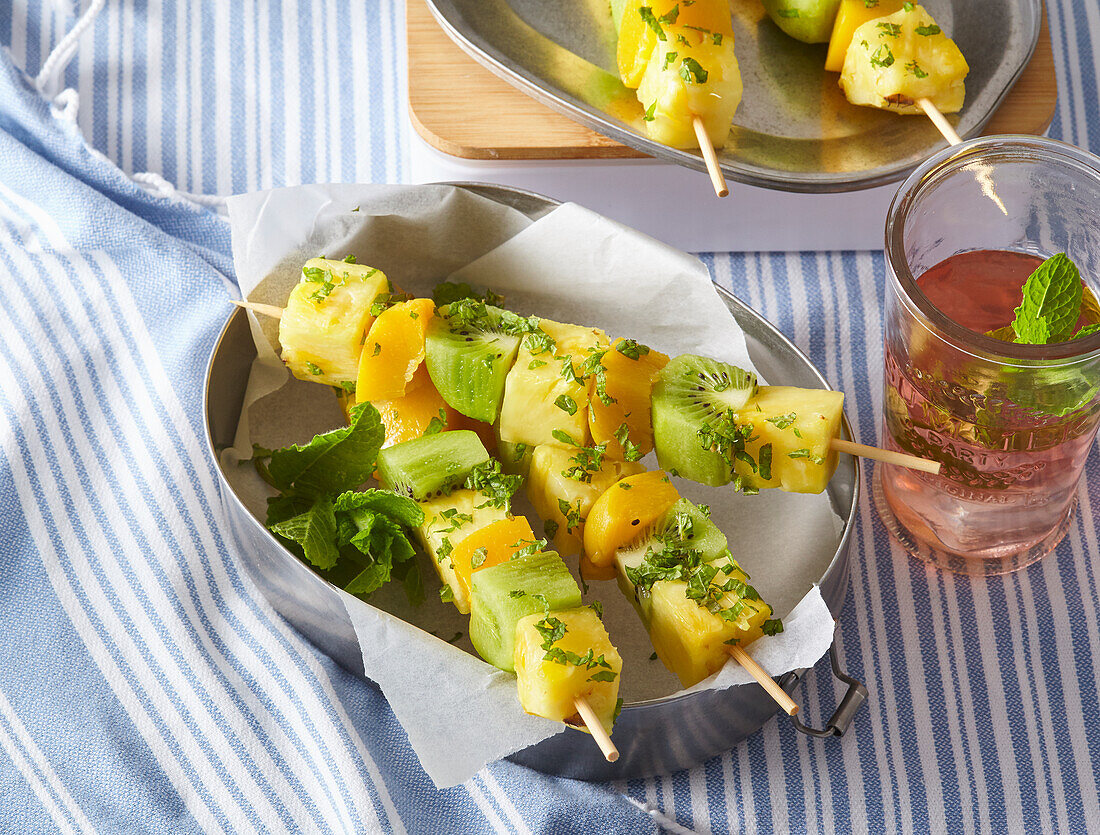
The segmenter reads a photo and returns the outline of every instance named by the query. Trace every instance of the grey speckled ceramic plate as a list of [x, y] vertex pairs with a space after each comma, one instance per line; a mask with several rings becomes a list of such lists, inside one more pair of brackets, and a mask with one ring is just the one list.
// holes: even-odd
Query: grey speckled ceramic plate
[[[936, 130], [924, 117], [906, 117], [848, 104], [837, 84], [837, 75], [823, 70], [826, 45], [805, 45], [786, 36], [767, 18], [758, 0], [732, 0], [733, 26], [745, 90], [727, 145], [718, 155], [728, 178], [755, 185], [792, 191], [821, 192], [854, 190], [897, 180], [944, 143]], [[437, 18], [456, 42], [492, 71], [549, 106], [607, 136], [653, 156], [704, 171], [705, 165], [697, 152], [680, 151], [648, 140], [634, 92], [620, 84], [615, 65], [615, 34], [606, 0], [427, 0]], [[978, 134], [1029, 61], [1040, 32], [1041, 0], [927, 0], [924, 4], [960, 47], [970, 64], [965, 108], [952, 118], [964, 139]]]

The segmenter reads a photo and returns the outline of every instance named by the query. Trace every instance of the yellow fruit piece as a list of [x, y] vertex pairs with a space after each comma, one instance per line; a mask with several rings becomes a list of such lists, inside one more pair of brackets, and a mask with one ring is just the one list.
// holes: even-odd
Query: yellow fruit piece
[[[830, 441], [839, 436], [843, 415], [843, 392], [780, 386], [760, 386], [756, 393], [736, 415], [738, 424], [751, 424], [753, 439], [746, 444], [746, 451], [758, 465], [755, 473], [745, 461], [735, 461], [735, 472], [743, 478], [746, 486], [761, 488], [778, 487], [788, 492], [818, 493], [823, 491], [836, 468], [837, 454], [830, 449]], [[769, 445], [770, 466], [760, 467], [762, 449]]]
[[377, 400], [372, 403], [378, 411], [386, 433], [383, 447], [422, 437], [434, 423], [442, 428], [452, 430], [466, 428], [462, 423], [464, 418], [445, 403], [432, 383], [425, 366], [421, 365], [415, 372], [407, 385], [405, 395], [393, 399]]
[[583, 548], [585, 520], [597, 499], [620, 478], [642, 472], [644, 468], [639, 463], [616, 461], [604, 457], [599, 466], [593, 467], [592, 451], [543, 445], [535, 448], [531, 461], [527, 482], [527, 495], [532, 505], [547, 526], [546, 535], [553, 540], [556, 549], [563, 557], [581, 554]]
[[[619, 338], [600, 361], [606, 371], [605, 394], [615, 402], [606, 403], [601, 399], [594, 383], [591, 395], [589, 409], [589, 429], [594, 444], [606, 443], [608, 456], [618, 459], [625, 459], [623, 447], [616, 435], [621, 435], [625, 425], [627, 440], [635, 447], [638, 459], [653, 450], [650, 402], [651, 391], [660, 371], [669, 362], [669, 357], [650, 348], [647, 353], [640, 353], [645, 347]], [[620, 352], [620, 346], [631, 355]]]
[[658, 656], [668, 669], [677, 676], [683, 687], [690, 687], [721, 669], [729, 658], [725, 643], [734, 639], [742, 648], [762, 636], [762, 624], [773, 614], [769, 605], [759, 599], [750, 599], [730, 592], [722, 593], [717, 587], [731, 580], [747, 583], [749, 578], [732, 559], [722, 557], [709, 564], [720, 569], [709, 585], [715, 590], [713, 607], [727, 612], [730, 620], [687, 596], [688, 584], [682, 581], [658, 581], [653, 584], [648, 602], [648, 621], [646, 625]]
[[869, 5], [868, 0], [841, 0], [830, 40], [824, 69], [831, 72], [841, 72], [847, 52], [855, 32], [859, 26], [883, 16], [892, 14], [902, 9], [905, 0], [873, 0]]
[[356, 385], [356, 397], [358, 401], [391, 400], [403, 396], [414, 373], [422, 364], [425, 354], [425, 335], [428, 324], [434, 315], [434, 303], [429, 299], [415, 299], [395, 304], [384, 311], [375, 319], [368, 332], [359, 361]]
[[618, 33], [617, 58], [619, 73], [624, 85], [631, 88], [638, 88], [659, 39], [657, 28], [662, 30], [665, 40], [670, 39], [666, 28], [670, 21], [680, 26], [697, 27], [693, 31], [719, 34], [729, 39], [731, 49], [733, 39], [730, 9], [727, 0], [697, 0], [689, 5], [677, 0], [626, 0]]
[[369, 266], [315, 258], [304, 264], [302, 279], [291, 291], [280, 320], [279, 334], [282, 360], [294, 376], [304, 380], [348, 388], [355, 383], [364, 335], [373, 320], [370, 309], [378, 295], [388, 292], [389, 282], [382, 272]]
[[451, 560], [457, 577], [467, 596], [470, 594], [470, 580], [473, 572], [509, 561], [516, 552], [531, 544], [535, 539], [531, 526], [525, 517], [519, 516], [492, 523], [472, 533], [453, 549]]
[[698, 148], [699, 144], [693, 121], [696, 116], [701, 120], [714, 147], [724, 147], [729, 136], [732, 120], [742, 98], [743, 86], [738, 62], [734, 53], [733, 35], [718, 37], [678, 24], [665, 26], [667, 38], [657, 41], [636, 91], [643, 110], [645, 130], [652, 140], [677, 148]]
[[681, 496], [663, 471], [649, 471], [626, 477], [602, 493], [589, 510], [584, 529], [584, 550], [587, 558], [594, 566], [613, 567], [616, 552], [635, 539], [666, 512]]
[[453, 561], [454, 550], [470, 535], [489, 525], [509, 518], [508, 512], [488, 504], [488, 497], [479, 492], [465, 489], [454, 491], [450, 494], [419, 502], [425, 517], [416, 534], [445, 586], [450, 589], [454, 604], [461, 614], [470, 614], [470, 597], [467, 589], [458, 578]]
[[928, 98], [943, 114], [961, 111], [965, 95], [964, 80], [970, 68], [957, 45], [943, 33], [925, 9], [919, 6], [868, 22], [856, 29], [846, 55], [839, 83], [850, 103], [886, 109], [901, 114], [923, 115], [923, 111], [916, 103], [917, 98]]
[[577, 714], [575, 699], [585, 697], [606, 730], [610, 733], [614, 722], [622, 665], [622, 661], [599, 617], [590, 609], [585, 607], [543, 614], [538, 613], [524, 617], [517, 623], [514, 657], [518, 693], [522, 707], [527, 713], [571, 724], [584, 731], [584, 723]]
[[538, 326], [552, 341], [535, 342], [531, 333], [523, 338], [514, 364], [506, 377], [504, 395], [498, 424], [500, 440], [511, 444], [524, 443], [534, 446], [542, 444], [569, 445], [554, 435], [564, 433], [577, 444], [588, 445], [588, 407], [590, 380], [584, 376], [582, 365], [593, 353], [608, 347], [607, 337], [601, 330], [542, 319]]

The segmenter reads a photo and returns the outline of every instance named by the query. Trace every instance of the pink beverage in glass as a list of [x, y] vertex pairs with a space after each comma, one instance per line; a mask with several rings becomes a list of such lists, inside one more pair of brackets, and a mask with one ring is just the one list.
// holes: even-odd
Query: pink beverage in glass
[[[986, 561], [984, 567], [1014, 568], [1019, 554], [1027, 554], [1054, 536], [1060, 538], [1073, 506], [1076, 488], [1095, 431], [1098, 414], [1089, 401], [1074, 410], [1075, 402], [1051, 403], [1048, 411], [1007, 400], [1007, 385], [990, 396], [967, 384], [975, 379], [974, 363], [935, 339], [897, 351], [886, 341], [886, 429], [890, 446], [942, 462], [943, 470], [939, 478], [896, 467], [883, 469], [881, 493], [902, 526], [943, 550], [967, 558]], [[1025, 280], [1044, 259], [1025, 252], [982, 250], [956, 254], [918, 276], [916, 283], [931, 303], [952, 321], [980, 335], [1012, 322]], [[1091, 311], [1082, 314], [1079, 326], [1098, 321]], [[1071, 402], [1077, 391], [1070, 389]]]
[[[1100, 280], [1100, 159], [1080, 149], [1040, 137], [1011, 136], [979, 138], [939, 152], [920, 166], [899, 190], [887, 216], [884, 362], [883, 445], [942, 463], [939, 476], [885, 464], [877, 465], [873, 492], [876, 509], [888, 530], [911, 555], [949, 569], [972, 574], [998, 574], [1025, 566], [1049, 552], [1068, 530], [1085, 461], [1100, 422], [1100, 333], [1048, 345], [1014, 344], [1014, 334], [991, 334], [1013, 322], [1024, 282], [1044, 259], [1062, 251], [1076, 264], [1087, 287]], [[1100, 321], [1100, 311], [1090, 290], [1080, 323]]]

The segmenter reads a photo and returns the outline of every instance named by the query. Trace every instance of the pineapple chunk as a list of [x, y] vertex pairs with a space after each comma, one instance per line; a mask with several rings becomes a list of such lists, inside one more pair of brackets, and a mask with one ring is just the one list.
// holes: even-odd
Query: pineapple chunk
[[283, 361], [295, 377], [353, 390], [357, 378], [359, 360], [366, 331], [374, 319], [370, 311], [377, 297], [389, 290], [389, 282], [381, 271], [367, 266], [325, 259], [313, 258], [304, 265], [302, 279], [292, 290], [280, 320], [279, 336]]
[[450, 589], [454, 604], [460, 613], [468, 614], [470, 610], [470, 599], [465, 584], [458, 578], [451, 556], [454, 548], [468, 536], [492, 523], [510, 518], [508, 511], [488, 504], [488, 497], [471, 489], [454, 490], [451, 494], [418, 502], [424, 512], [424, 521], [415, 533], [430, 558], [445, 586]]
[[700, 117], [715, 148], [724, 146], [729, 136], [732, 120], [742, 98], [743, 86], [738, 63], [734, 53], [734, 34], [707, 33], [678, 24], [666, 26], [666, 38], [657, 42], [636, 93], [645, 112], [645, 127], [650, 139], [677, 148], [699, 148], [699, 142], [692, 122], [695, 117]]
[[865, 0], [841, 0], [834, 23], [824, 67], [826, 71], [841, 73], [845, 58], [855, 32], [861, 25], [886, 15], [892, 14], [902, 9], [905, 0], [879, 0], [871, 5]]
[[[639, 567], [645, 555], [627, 551], [618, 560], [620, 586], [633, 602], [647, 628], [656, 653], [667, 668], [677, 676], [683, 687], [690, 687], [721, 669], [729, 657], [726, 644], [733, 641], [744, 647], [763, 635], [765, 622], [771, 617], [771, 609], [748, 584], [748, 576], [727, 553], [706, 565], [717, 570], [708, 587], [707, 599], [696, 600], [688, 597], [689, 583], [682, 580], [659, 580], [653, 583], [647, 595], [635, 587], [625, 572], [626, 566]], [[721, 588], [732, 581], [735, 588], [727, 591]]]
[[567, 449], [555, 446], [541, 445], [534, 449], [527, 478], [527, 496], [538, 514], [544, 521], [548, 538], [552, 538], [556, 549], [563, 557], [579, 555], [583, 550], [583, 527], [585, 519], [597, 499], [618, 480], [644, 471], [644, 466], [635, 462], [616, 461], [603, 457], [598, 466], [593, 466], [599, 456], [590, 449]]
[[954, 42], [944, 35], [931, 16], [922, 6], [917, 6], [865, 23], [856, 29], [846, 55], [839, 84], [852, 104], [888, 109], [895, 113], [923, 115], [923, 111], [916, 103], [917, 98], [928, 98], [943, 114], [961, 111], [965, 95], [964, 80], [969, 70], [966, 60]]
[[819, 493], [823, 491], [836, 468], [837, 455], [830, 447], [830, 441], [838, 436], [843, 416], [843, 392], [780, 386], [760, 386], [756, 393], [736, 415], [738, 424], [752, 424], [752, 440], [747, 442], [745, 450], [757, 465], [756, 469], [739, 458], [735, 463], [735, 471], [743, 480], [744, 486], [760, 488], [778, 487], [788, 492]]
[[541, 341], [535, 338], [540, 334], [527, 334], [522, 341], [514, 364], [506, 377], [504, 394], [499, 421], [499, 440], [512, 444], [524, 443], [531, 445], [565, 443], [554, 434], [563, 432], [576, 443], [584, 445], [588, 440], [588, 408], [589, 380], [585, 378], [582, 366], [590, 355], [609, 346], [607, 336], [599, 329], [559, 323], [542, 318], [538, 327], [549, 339]]
[[622, 661], [599, 617], [589, 607], [528, 615], [517, 623], [514, 651], [514, 662], [520, 703], [527, 713], [571, 724], [583, 730], [584, 725], [577, 713], [575, 699], [585, 697], [606, 730], [611, 732], [615, 717]]

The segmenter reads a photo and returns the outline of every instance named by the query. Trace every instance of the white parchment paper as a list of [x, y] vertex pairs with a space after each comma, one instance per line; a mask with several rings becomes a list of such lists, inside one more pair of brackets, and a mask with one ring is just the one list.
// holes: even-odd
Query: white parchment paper
[[[384, 272], [401, 289], [424, 297], [447, 276], [495, 290], [517, 312], [603, 328], [610, 336], [629, 336], [668, 354], [700, 353], [752, 369], [744, 335], [715, 291], [705, 266], [697, 259], [575, 205], [567, 203], [533, 221], [523, 212], [454, 186], [299, 186], [229, 199], [235, 266], [242, 291], [249, 300], [282, 306], [306, 259], [319, 255], [340, 258], [349, 253]], [[360, 642], [366, 674], [382, 688], [428, 775], [440, 787], [462, 783], [485, 764], [564, 730], [564, 726], [522, 713], [512, 677], [479, 660], [468, 640], [466, 618], [433, 595], [440, 584], [424, 559], [428, 603], [410, 608], [397, 583], [383, 588], [366, 603], [340, 592]], [[806, 496], [770, 491], [752, 497], [676, 480], [682, 496], [710, 504], [713, 518], [729, 536], [731, 550], [785, 624], [783, 634], [753, 643], [752, 654], [772, 675], [813, 666], [832, 640], [833, 620], [814, 584], [829, 563], [842, 525], [824, 495]], [[269, 491], [250, 467], [228, 466], [250, 455], [252, 441], [271, 447], [302, 441], [341, 424], [340, 410], [318, 385], [291, 379], [277, 358], [277, 322], [251, 319], [258, 347], [235, 447], [222, 453], [228, 478], [243, 502], [262, 520]], [[625, 663], [619, 690], [626, 703], [673, 694], [680, 689], [675, 677], [649, 657], [653, 648], [634, 610], [612, 583], [594, 583], [588, 598], [604, 602], [606, 626]], [[733, 662], [692, 690], [747, 685], [752, 679]]]

